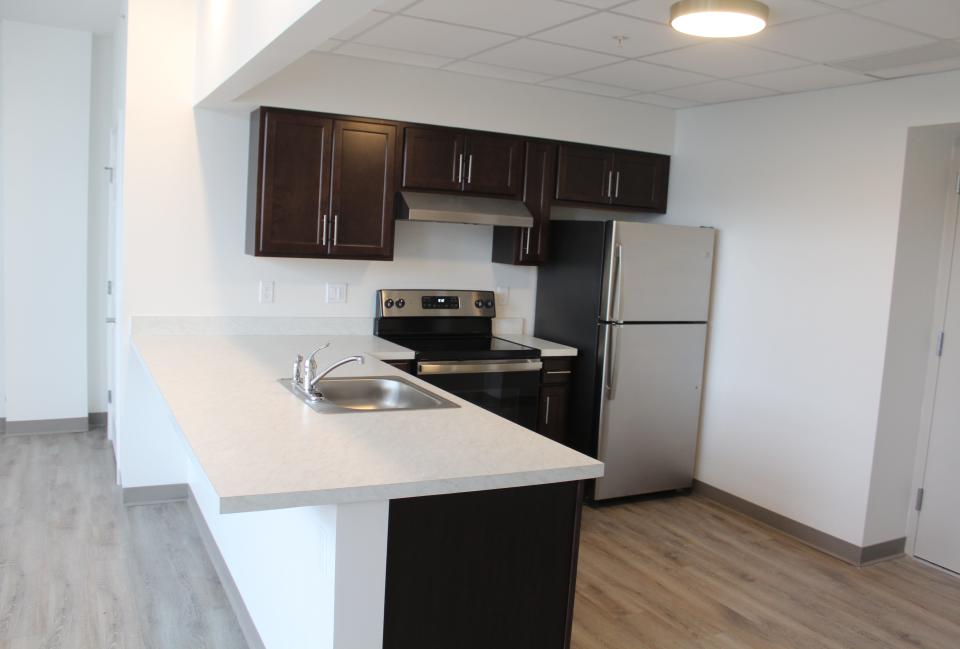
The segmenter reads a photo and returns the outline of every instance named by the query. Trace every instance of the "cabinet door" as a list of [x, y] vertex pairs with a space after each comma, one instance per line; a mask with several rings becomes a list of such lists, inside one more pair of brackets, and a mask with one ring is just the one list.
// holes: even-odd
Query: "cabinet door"
[[630, 153], [616, 152], [614, 159], [614, 185], [612, 201], [614, 205], [637, 207], [660, 212], [666, 212], [667, 191], [670, 160], [668, 156], [645, 153]]
[[557, 199], [561, 200], [591, 203], [609, 204], [612, 193], [613, 169], [613, 153], [601, 148], [567, 144], [560, 144], [558, 154]]
[[463, 134], [455, 130], [408, 127], [405, 131], [403, 171], [403, 188], [457, 191], [461, 190], [464, 171]]
[[538, 432], [542, 435], [559, 443], [565, 443], [566, 439], [567, 415], [567, 410], [569, 399], [569, 387], [563, 383], [559, 385], [545, 385], [541, 387]]
[[396, 130], [392, 125], [342, 121], [334, 123], [333, 172], [331, 195], [331, 256], [369, 258], [392, 258], [392, 253], [395, 197], [394, 170]]
[[478, 193], [520, 197], [522, 191], [524, 147], [522, 139], [486, 133], [467, 133], [464, 142], [464, 191]]
[[325, 256], [327, 244], [325, 229], [329, 196], [329, 169], [333, 120], [300, 113], [264, 110], [260, 116], [260, 140], [251, 146], [258, 146], [258, 180], [255, 190], [255, 220], [253, 253], [258, 255], [309, 256]]
[[536, 264], [546, 261], [549, 222], [551, 205], [555, 191], [557, 158], [557, 144], [548, 142], [530, 142], [527, 146], [527, 158], [525, 167], [524, 202], [534, 218], [534, 226], [520, 231], [519, 262], [523, 264]]

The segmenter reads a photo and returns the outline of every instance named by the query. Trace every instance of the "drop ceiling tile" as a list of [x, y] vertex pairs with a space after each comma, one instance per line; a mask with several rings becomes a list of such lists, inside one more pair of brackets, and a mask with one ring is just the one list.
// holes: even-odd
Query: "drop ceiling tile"
[[519, 35], [523, 35], [542, 30], [580, 17], [593, 12], [588, 8], [552, 0], [484, 0], [480, 3], [476, 0], [423, 0], [406, 11], [406, 15], [414, 16]]
[[597, 9], [608, 9], [619, 4], [623, 4], [626, 0], [561, 0], [572, 4], [576, 4], [588, 6]]
[[399, 12], [415, 3], [418, 0], [384, 0], [378, 7], [379, 11], [392, 12]]
[[457, 61], [443, 68], [446, 70], [479, 76], [490, 77], [528, 83], [538, 83], [548, 78], [548, 75], [475, 62], [473, 61]]
[[[769, 25], [813, 16], [834, 11], [833, 8], [812, 0], [763, 0], [770, 8]], [[676, 0], [637, 0], [617, 7], [612, 11], [664, 24], [669, 24], [670, 9]]]
[[914, 75], [929, 74], [951, 71], [960, 69], [960, 57], [955, 58], [943, 59], [919, 63], [909, 64], [887, 68], [871, 70], [870, 74], [885, 79], [891, 79]]
[[575, 75], [578, 79], [632, 89], [634, 91], [651, 92], [688, 85], [692, 85], [709, 81], [710, 77], [690, 72], [646, 63], [639, 61], [626, 61], [583, 72]]
[[378, 24], [384, 20], [390, 17], [389, 13], [374, 11], [367, 14], [357, 21], [340, 32], [336, 34], [335, 38], [342, 40], [350, 40], [364, 31]]
[[857, 9], [857, 13], [903, 27], [935, 36], [948, 39], [960, 37], [960, 3], [956, 0], [887, 0]]
[[490, 50], [473, 57], [474, 61], [542, 73], [554, 76], [565, 75], [616, 62], [621, 59], [608, 55], [527, 39], [520, 39]]
[[934, 42], [930, 38], [856, 15], [847, 13], [835, 13], [771, 27], [752, 37], [751, 42], [759, 47], [814, 61], [825, 62], [908, 48]]
[[634, 93], [634, 90], [579, 80], [571, 78], [559, 78], [545, 81], [542, 85], [580, 92], [615, 97], [623, 97]]
[[511, 37], [486, 31], [403, 16], [395, 15], [356, 38], [356, 42], [377, 47], [383, 47], [451, 58], [461, 58], [508, 41]]
[[[610, 54], [632, 58], [695, 44], [699, 39], [681, 34], [664, 25], [659, 25], [625, 16], [605, 12], [595, 14], [537, 34], [533, 38], [603, 52]], [[625, 36], [621, 45], [614, 36]]]
[[832, 6], [844, 9], [849, 9], [866, 5], [871, 4], [879, 0], [819, 0], [819, 1]]
[[871, 77], [822, 65], [812, 65], [803, 67], [748, 76], [739, 78], [739, 81], [787, 93], [858, 84], [873, 81]]
[[682, 49], [646, 57], [644, 61], [670, 66], [716, 77], [729, 78], [806, 65], [805, 61], [780, 54], [757, 49], [729, 41], [712, 41]]
[[755, 98], [777, 94], [775, 91], [724, 80], [703, 84], [674, 89], [664, 93], [670, 96], [708, 104]]
[[644, 93], [623, 98], [627, 100], [654, 105], [662, 107], [678, 109], [691, 107], [699, 105], [699, 103], [691, 100], [677, 98], [659, 94], [651, 93]]
[[425, 54], [367, 45], [354, 42], [346, 42], [337, 49], [336, 54], [364, 58], [380, 60], [396, 63], [425, 67], [438, 68], [452, 61], [454, 59]]

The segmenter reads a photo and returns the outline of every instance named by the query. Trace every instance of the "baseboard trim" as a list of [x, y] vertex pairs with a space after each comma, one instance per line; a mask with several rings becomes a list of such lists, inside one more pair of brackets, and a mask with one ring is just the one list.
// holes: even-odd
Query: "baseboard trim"
[[11, 421], [5, 420], [3, 430], [4, 435], [21, 435], [54, 434], [84, 432], [89, 431], [89, 417], [84, 417], [71, 418]]
[[88, 416], [88, 420], [89, 428], [106, 428], [108, 423], [108, 412], [91, 412]]
[[122, 501], [125, 506], [132, 506], [175, 502], [188, 500], [190, 495], [189, 485], [185, 484], [168, 484], [136, 487], [123, 487], [122, 492]]
[[191, 490], [187, 485], [188, 495], [187, 502], [207, 553], [223, 587], [228, 600], [234, 612], [249, 649], [266, 649], [264, 644], [225, 561], [219, 549]]
[[693, 491], [721, 505], [786, 534], [811, 547], [855, 566], [860, 567], [897, 557], [904, 553], [906, 538], [900, 538], [864, 547], [856, 545], [767, 509], [701, 481], [694, 480]]

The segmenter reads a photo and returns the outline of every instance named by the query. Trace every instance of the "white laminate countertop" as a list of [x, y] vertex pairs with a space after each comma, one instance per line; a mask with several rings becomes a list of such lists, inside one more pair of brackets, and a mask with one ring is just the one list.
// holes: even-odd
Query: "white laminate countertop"
[[[191, 449], [220, 498], [223, 513], [354, 502], [377, 501], [416, 496], [473, 491], [587, 479], [602, 476], [603, 464], [425, 383], [376, 359], [395, 360], [412, 357], [410, 351], [374, 336], [162, 335], [136, 335], [132, 344], [158, 388]], [[321, 414], [311, 409], [282, 386], [277, 379], [290, 376], [296, 352], [309, 352], [327, 340], [333, 345], [317, 355], [320, 367], [348, 355], [363, 353], [367, 358], [365, 365], [349, 364], [334, 371], [332, 377], [399, 375], [457, 403], [460, 408], [410, 411]]]
[[496, 337], [540, 350], [542, 357], [576, 357], [579, 351], [575, 348], [527, 335], [517, 334], [495, 334]]

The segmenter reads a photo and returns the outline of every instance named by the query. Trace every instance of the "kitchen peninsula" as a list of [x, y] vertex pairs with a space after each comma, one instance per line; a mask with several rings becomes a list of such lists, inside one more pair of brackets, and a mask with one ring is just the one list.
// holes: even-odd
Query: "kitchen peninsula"
[[[142, 433], [117, 449], [125, 486], [144, 489], [166, 485], [189, 485], [191, 504], [205, 527], [207, 543], [252, 647], [283, 648], [329, 647], [339, 649], [474, 647], [564, 647], [569, 645], [582, 481], [602, 475], [600, 463], [405, 374], [384, 362], [413, 358], [411, 351], [373, 336], [246, 336], [136, 335], [128, 371], [128, 421]], [[348, 355], [362, 354], [367, 362], [339, 367], [330, 377], [397, 376], [455, 403], [456, 408], [335, 414], [316, 412], [277, 382], [290, 375], [294, 357], [330, 341], [317, 358], [320, 368]]]

